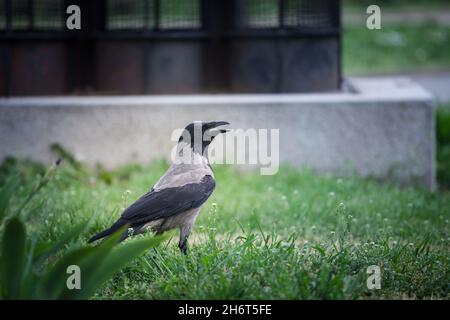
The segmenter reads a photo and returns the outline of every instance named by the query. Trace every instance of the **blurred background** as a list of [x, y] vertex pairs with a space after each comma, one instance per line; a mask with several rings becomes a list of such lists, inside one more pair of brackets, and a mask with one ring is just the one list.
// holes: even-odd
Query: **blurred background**
[[[254, 0], [230, 1], [174, 0], [101, 0], [97, 1], [75, 0], [0, 0], [0, 96], [152, 94], [207, 93], [260, 93], [335, 92], [343, 89], [347, 80], [363, 77], [372, 79], [406, 75], [423, 86], [434, 95], [439, 106], [437, 114], [438, 164], [438, 178], [441, 185], [450, 186], [450, 126], [449, 122], [450, 84], [450, 2], [443, 0], [380, 0], [375, 3], [381, 7], [381, 30], [370, 30], [366, 28], [367, 8], [373, 1], [344, 0], [340, 1]], [[67, 16], [65, 9], [69, 4], [78, 4], [82, 10], [82, 30], [69, 31], [64, 27]]]
[[[382, 8], [382, 29], [374, 31], [365, 28], [366, 8], [373, 2], [350, 0], [335, 1], [257, 0], [232, 1], [170, 0], [108, 0], [104, 1], [24, 0], [1, 0], [0, 5], [0, 47], [2, 51], [0, 89], [0, 95], [17, 95], [69, 93], [164, 93], [170, 80], [173, 92], [199, 91], [208, 85], [208, 90], [222, 91], [226, 87], [240, 91], [305, 91], [335, 89], [339, 76], [403, 73], [434, 73], [432, 78], [426, 75], [412, 75], [427, 87], [433, 88], [441, 85], [432, 81], [441, 77], [438, 73], [450, 68], [449, 50], [450, 4], [444, 0], [382, 0], [375, 2]], [[275, 30], [284, 29], [284, 40], [293, 35], [315, 39], [318, 47], [318, 37], [338, 38], [342, 26], [342, 74], [339, 59], [334, 58], [334, 53], [321, 56], [328, 73], [321, 77], [322, 87], [312, 84], [283, 89], [278, 75], [268, 84], [259, 79], [240, 84], [235, 77], [256, 77], [244, 72], [226, 70], [225, 65], [232, 67], [247, 58], [242, 52], [250, 52], [255, 46], [250, 42], [258, 37], [271, 40], [272, 48], [276, 37]], [[82, 29], [79, 33], [65, 30], [66, 5], [78, 3], [82, 9]], [[180, 49], [178, 56], [182, 62], [173, 66], [174, 75], [165, 75], [157, 69], [158, 55], [168, 60], [173, 47]], [[28, 67], [33, 67], [34, 77], [27, 80], [47, 80], [47, 85], [36, 83], [31, 87], [27, 87], [20, 75]], [[203, 73], [186, 83], [177, 83], [176, 79], [188, 72], [201, 69]], [[151, 45], [161, 47], [154, 53], [141, 44], [145, 40], [152, 41]], [[338, 50], [339, 44], [328, 43], [324, 46], [331, 52]], [[272, 73], [276, 74], [277, 63], [268, 59]], [[58, 45], [72, 37], [72, 47]], [[119, 75], [127, 80], [118, 85], [114, 80]], [[339, 2], [342, 8], [342, 24], [339, 20]], [[223, 73], [220, 77], [206, 75], [212, 72]], [[198, 44], [208, 42], [208, 48], [200, 48]], [[5, 49], [11, 46], [11, 41], [15, 41], [12, 51]], [[41, 55], [45, 55], [51, 63], [46, 63]], [[182, 63], [186, 61], [190, 61], [190, 69]], [[149, 71], [139, 75], [139, 68]], [[284, 52], [290, 50], [284, 46], [279, 51]], [[299, 67], [305, 74], [309, 71], [304, 67]], [[224, 38], [229, 42], [227, 48], [223, 43]], [[201, 64], [199, 56], [208, 61]], [[128, 61], [127, 56], [134, 56], [133, 61]], [[320, 74], [321, 68], [316, 67], [315, 72]], [[257, 49], [270, 50], [261, 45]], [[142, 55], [155, 57], [141, 59]], [[310, 76], [306, 83], [315, 80]], [[28, 44], [34, 40], [34, 48]], [[97, 45], [89, 44], [88, 38]], [[173, 39], [170, 47], [168, 37]]]

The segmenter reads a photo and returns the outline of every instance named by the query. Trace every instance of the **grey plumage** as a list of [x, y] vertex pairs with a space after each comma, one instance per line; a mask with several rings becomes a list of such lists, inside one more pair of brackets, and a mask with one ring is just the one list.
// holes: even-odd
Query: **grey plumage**
[[[117, 221], [109, 228], [92, 237], [89, 242], [95, 241], [113, 233], [124, 225], [128, 225], [130, 229], [122, 235], [121, 240], [125, 239], [129, 236], [149, 230], [157, 234], [176, 228], [180, 229], [179, 249], [186, 254], [187, 250], [187, 239], [198, 215], [202, 206], [214, 191], [215, 185], [214, 175], [207, 159], [207, 147], [217, 134], [227, 132], [223, 129], [213, 132], [210, 141], [194, 141], [194, 124], [190, 124], [184, 129], [193, 139], [186, 141], [181, 136], [178, 145], [177, 156], [187, 156], [188, 162], [173, 163], [167, 171], [153, 187], [150, 191], [142, 196], [125, 210]], [[202, 134], [217, 127], [229, 123], [221, 121], [222, 122], [195, 123], [200, 127]]]

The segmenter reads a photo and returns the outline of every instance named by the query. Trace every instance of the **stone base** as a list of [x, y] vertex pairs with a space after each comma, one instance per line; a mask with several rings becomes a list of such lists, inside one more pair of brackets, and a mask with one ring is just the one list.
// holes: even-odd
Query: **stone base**
[[0, 99], [0, 159], [10, 156], [30, 158], [48, 163], [54, 159], [48, 147], [53, 143], [59, 143], [75, 154], [77, 158], [90, 164], [101, 163], [109, 169], [130, 162], [148, 163], [155, 159], [169, 156], [174, 143], [170, 138], [173, 130], [182, 127], [195, 120], [225, 120], [231, 123], [233, 128], [253, 128], [280, 129], [280, 161], [292, 163], [297, 166], [309, 166], [323, 173], [336, 173], [349, 166], [360, 175], [394, 179], [402, 183], [418, 181], [430, 189], [435, 189], [435, 124], [433, 100], [431, 95], [405, 77], [376, 80], [359, 79], [346, 82], [347, 92], [323, 94], [235, 95], [142, 96], [6, 98]]

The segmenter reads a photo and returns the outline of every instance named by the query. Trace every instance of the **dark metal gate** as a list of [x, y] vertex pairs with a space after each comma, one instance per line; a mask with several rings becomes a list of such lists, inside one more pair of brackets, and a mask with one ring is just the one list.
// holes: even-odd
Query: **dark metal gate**
[[[270, 93], [285, 92], [313, 92], [338, 90], [340, 83], [340, 0], [84, 0], [0, 0], [0, 95], [50, 95], [74, 93], [117, 94], [156, 94], [222, 92]], [[81, 7], [82, 29], [77, 32], [66, 29], [66, 7], [72, 3]]]

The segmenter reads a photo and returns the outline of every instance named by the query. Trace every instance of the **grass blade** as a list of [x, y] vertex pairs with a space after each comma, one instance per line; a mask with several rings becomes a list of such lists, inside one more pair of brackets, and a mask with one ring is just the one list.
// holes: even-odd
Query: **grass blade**
[[6, 211], [8, 207], [13, 194], [15, 190], [16, 191], [19, 184], [19, 181], [16, 176], [6, 183], [0, 191], [0, 225], [2, 222], [6, 215]]
[[123, 244], [109, 251], [108, 254], [103, 257], [103, 261], [99, 262], [96, 256], [95, 261], [95, 268], [89, 270], [88, 277], [84, 276], [84, 285], [81, 290], [65, 290], [63, 294], [60, 298], [65, 299], [86, 299], [93, 295], [100, 286], [129, 263], [147, 250], [158, 245], [163, 240], [167, 239], [167, 236], [159, 236], [156, 237], [131, 241]]
[[3, 297], [9, 299], [17, 299], [20, 295], [20, 291], [26, 260], [26, 232], [25, 227], [21, 221], [17, 218], [13, 218], [6, 223], [2, 241], [1, 277], [3, 286]]

